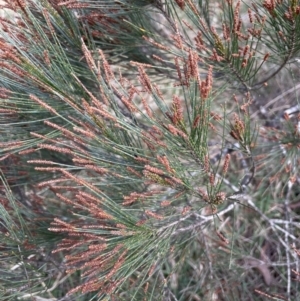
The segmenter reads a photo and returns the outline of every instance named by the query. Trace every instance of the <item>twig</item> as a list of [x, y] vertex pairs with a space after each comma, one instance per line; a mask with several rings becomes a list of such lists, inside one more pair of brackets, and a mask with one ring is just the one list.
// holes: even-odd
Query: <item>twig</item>
[[[194, 224], [187, 227], [180, 228], [173, 232], [171, 236], [175, 236], [181, 233], [186, 232], [191, 232], [193, 231], [204, 224], [208, 221], [212, 220], [217, 216], [221, 216], [230, 211], [233, 210], [233, 209], [235, 205], [236, 204], [232, 203], [223, 210], [217, 213], [211, 215], [205, 216], [193, 213], [186, 217], [185, 220], [189, 217], [195, 216], [198, 219], [203, 219], [199, 222]], [[173, 226], [180, 223], [183, 219], [181, 219], [176, 222], [172, 223], [172, 226]], [[168, 225], [163, 228], [167, 228], [171, 226], [171, 225]]]
[[[287, 95], [291, 94], [291, 93], [296, 91], [296, 90], [300, 89], [300, 84], [296, 85], [296, 86], [289, 89], [278, 96], [269, 101], [265, 106], [261, 107], [261, 110], [267, 111], [267, 108], [271, 106], [274, 102], [275, 103]], [[250, 118], [252, 119], [257, 116], [259, 112], [257, 110], [256, 112], [252, 114]]]
[[[248, 204], [256, 211], [260, 214], [263, 219], [269, 223], [273, 230], [276, 229], [282, 232], [292, 239], [293, 240], [298, 240], [298, 238], [291, 234], [287, 231], [277, 225], [262, 212], [260, 211], [250, 198], [248, 199], [247, 200]], [[284, 243], [285, 246], [289, 246], [287, 245]]]
[[[290, 181], [288, 183], [288, 189], [284, 203], [285, 213], [286, 220], [287, 220], [290, 222], [292, 222], [292, 218], [290, 212], [290, 202], [289, 202], [291, 194], [291, 190], [294, 182]], [[286, 249], [286, 253], [287, 271], [287, 281], [288, 281], [287, 285], [287, 289], [288, 301], [290, 301], [291, 283], [291, 274], [290, 257], [289, 250]], [[286, 231], [289, 233], [291, 232], [290, 225], [289, 223], [286, 223], [285, 226]], [[288, 246], [289, 244], [289, 238], [287, 234], [285, 232], [285, 242]]]
[[266, 78], [264, 80], [260, 81], [253, 86], [252, 88], [263, 85], [263, 84], [269, 80], [277, 74], [285, 67], [288, 62], [292, 57], [295, 52], [296, 36], [296, 27], [295, 22], [296, 21], [292, 20], [292, 36], [291, 34], [292, 39], [289, 43], [290, 48], [288, 54], [282, 63], [277, 70], [270, 75]]
[[175, 295], [174, 295], [170, 289], [167, 284], [167, 280], [164, 276], [161, 270], [159, 270], [159, 275], [162, 281], [163, 284], [164, 282], [164, 286], [165, 296], [167, 293], [167, 299], [164, 299], [164, 301], [171, 301], [170, 295], [172, 297], [174, 301], [178, 301], [178, 300]]

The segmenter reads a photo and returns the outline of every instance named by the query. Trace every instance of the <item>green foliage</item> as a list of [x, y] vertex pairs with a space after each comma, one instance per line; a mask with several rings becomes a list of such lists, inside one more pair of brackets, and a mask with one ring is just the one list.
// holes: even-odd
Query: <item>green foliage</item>
[[299, 191], [300, 105], [297, 99], [299, 74], [297, 63], [300, 47], [300, 7], [296, 1], [254, 1], [252, 5], [238, 1], [153, 0], [145, 1], [101, 1], [15, 0], [4, 6], [14, 11], [15, 20], [1, 19], [0, 83], [1, 141], [1, 196], [0, 200], [1, 270], [0, 292], [3, 300], [172, 300], [296, 300], [299, 296], [299, 244]]

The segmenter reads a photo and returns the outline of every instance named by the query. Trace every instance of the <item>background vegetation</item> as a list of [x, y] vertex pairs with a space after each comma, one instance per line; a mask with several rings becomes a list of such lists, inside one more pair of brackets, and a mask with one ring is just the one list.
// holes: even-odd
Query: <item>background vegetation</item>
[[75, 1], [45, 0], [11, 0], [1, 6], [12, 17], [1, 18], [0, 59], [0, 113], [1, 131], [0, 261], [0, 300], [161, 300], [165, 301], [194, 300], [300, 300], [299, 280], [300, 276], [299, 246], [300, 180], [299, 170], [300, 156], [299, 52], [300, 46], [300, 5], [296, 0], [234, 1], [169, 0]]

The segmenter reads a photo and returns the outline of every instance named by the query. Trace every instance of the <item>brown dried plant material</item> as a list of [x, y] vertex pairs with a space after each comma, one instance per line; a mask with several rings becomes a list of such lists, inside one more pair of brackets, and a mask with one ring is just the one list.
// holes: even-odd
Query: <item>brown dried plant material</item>
[[234, 20], [233, 33], [235, 33], [235, 35], [238, 31], [239, 33], [239, 29], [241, 25], [240, 22], [240, 6], [241, 2], [242, 1], [238, 0], [235, 7], [234, 12]]
[[126, 168], [129, 172], [133, 174], [139, 178], [142, 178], [142, 176], [138, 171], [133, 168], [129, 167], [126, 167]]
[[267, 299], [278, 300], [288, 301], [288, 299], [281, 295], [277, 294], [269, 294], [257, 289], [254, 290], [254, 291], [259, 294], [263, 296], [269, 298]]
[[7, 149], [12, 148], [15, 146], [21, 146], [25, 143], [22, 141], [10, 141], [6, 142], [0, 142], [0, 147], [3, 148]]
[[225, 174], [226, 176], [229, 166], [231, 157], [230, 154], [226, 154], [224, 163], [222, 172], [224, 176]]
[[180, 32], [179, 32], [177, 24], [176, 23], [174, 24], [176, 32], [174, 36], [173, 34], [171, 37], [173, 39], [175, 47], [176, 47], [180, 50], [183, 50], [184, 46], [183, 47], [183, 42]]
[[108, 62], [107, 61], [103, 52], [100, 48], [98, 51], [100, 56], [101, 57], [104, 70], [106, 78], [108, 81], [112, 79], [114, 77], [113, 72]]
[[144, 170], [143, 173], [146, 179], [149, 179], [151, 182], [156, 183], [160, 185], [163, 185], [164, 186], [168, 184], [168, 183], [164, 177], [158, 175], [158, 174], [151, 172], [147, 170]]
[[219, 205], [223, 203], [226, 199], [226, 193], [224, 192], [218, 192], [210, 201], [211, 203], [215, 205]]
[[106, 280], [110, 279], [123, 264], [124, 264], [125, 260], [125, 255], [127, 254], [127, 250], [124, 250], [122, 254], [119, 256], [110, 272], [105, 276]]
[[122, 95], [121, 100], [128, 110], [133, 113], [138, 112], [138, 110], [135, 105], [131, 102], [132, 98], [132, 96], [130, 97], [129, 95], [129, 98], [126, 98], [124, 95], [123, 97]]
[[274, 0], [265, 0], [263, 3], [263, 7], [264, 7], [269, 11], [272, 16], [275, 16], [274, 11], [276, 7], [277, 3], [276, 2], [278, 1]]
[[198, 114], [195, 118], [193, 122], [193, 124], [192, 128], [194, 129], [198, 127], [200, 123], [200, 118], [202, 117]]
[[165, 156], [159, 156], [158, 154], [157, 159], [161, 164], [163, 164], [167, 171], [168, 172], [171, 174], [174, 174], [175, 172], [175, 170], [171, 168], [170, 163], [167, 157], [168, 156], [163, 155]]
[[213, 61], [220, 62], [225, 59], [224, 58], [224, 57], [218, 54], [217, 50], [214, 48], [213, 47], [212, 52], [213, 52], [211, 57], [209, 58]]
[[210, 170], [210, 163], [209, 156], [207, 155], [205, 155], [203, 163], [203, 168], [206, 173], [209, 174]]
[[199, 12], [194, 4], [191, 0], [186, 0], [186, 2], [194, 13], [200, 20], [201, 21], [202, 21], [200, 16]]
[[49, 68], [51, 66], [50, 55], [49, 57], [49, 52], [48, 50], [44, 50], [43, 55], [44, 61]]
[[162, 91], [161, 91], [156, 83], [153, 83], [154, 90], [156, 94], [160, 97], [161, 100], [165, 101]]
[[46, 22], [52, 36], [56, 35], [55, 34], [55, 30], [51, 22], [51, 21], [48, 11], [46, 9], [42, 9], [44, 10], [42, 11]]
[[212, 187], [215, 186], [215, 177], [214, 173], [210, 173], [209, 178], [209, 182]]
[[84, 180], [79, 177], [75, 176], [71, 173], [66, 170], [62, 169], [61, 168], [61, 172], [68, 178], [72, 180], [76, 183], [83, 186], [88, 188], [97, 193], [102, 193], [101, 190], [85, 180]]
[[49, 126], [60, 131], [61, 133], [65, 135], [65, 137], [72, 139], [75, 138], [75, 134], [71, 131], [64, 128], [59, 125], [56, 124], [48, 120], [45, 120], [44, 123]]
[[154, 150], [159, 146], [164, 147], [162, 148], [167, 148], [167, 145], [162, 141], [161, 137], [157, 137], [158, 133], [154, 127], [152, 127], [147, 131], [149, 132], [143, 131], [142, 132], [142, 138], [145, 143], [149, 148], [149, 149]]
[[248, 8], [248, 12], [249, 22], [252, 24], [254, 22], [253, 18], [253, 14], [251, 8]]
[[34, 95], [30, 94], [29, 96], [31, 100], [32, 100], [36, 102], [41, 106], [55, 115], [59, 115], [57, 111], [43, 101], [39, 99], [39, 98]]
[[172, 176], [170, 178], [166, 178], [165, 181], [169, 183], [171, 183], [169, 184], [173, 187], [177, 187], [178, 185], [180, 186], [184, 185], [184, 182], [180, 179], [176, 177]]
[[185, 0], [175, 0], [175, 1], [179, 7], [180, 7], [183, 11], [185, 7]]
[[205, 81], [202, 81], [201, 84], [200, 93], [202, 101], [207, 99], [212, 88], [213, 79], [212, 75], [213, 67], [211, 66], [209, 66], [208, 73]]
[[139, 76], [139, 80], [141, 84], [144, 88], [149, 94], [152, 94], [152, 87], [150, 79], [146, 73], [144, 68], [143, 66], [139, 66], [138, 68]]
[[264, 62], [269, 58], [270, 54], [271, 53], [266, 53], [263, 59]]
[[142, 98], [142, 103], [145, 110], [147, 114], [150, 119], [153, 119], [153, 113], [149, 105], [148, 104], [146, 99], [144, 98]]
[[229, 241], [221, 232], [217, 231], [216, 233], [217, 235], [225, 245], [228, 245], [229, 243]]
[[199, 31], [194, 39], [195, 40], [197, 49], [201, 51], [208, 51], [208, 49], [205, 45], [202, 35], [203, 34]]
[[292, 271], [297, 278], [296, 277], [297, 281], [300, 281], [300, 272], [296, 271], [297, 270], [292, 269]]
[[[108, 249], [109, 247], [105, 239], [100, 236], [80, 231], [82, 227], [80, 221], [76, 221], [73, 225], [57, 218], [51, 223], [52, 227], [48, 230], [56, 232], [67, 232], [69, 237], [64, 239], [58, 244], [57, 249], [52, 252], [55, 253], [61, 251], [73, 251], [72, 254], [65, 256], [66, 260], [67, 272], [72, 273], [78, 270], [82, 270], [82, 275], [87, 277], [90, 279], [83, 284], [76, 287], [68, 292], [69, 295], [79, 291], [83, 293], [97, 291], [104, 293], [112, 293], [116, 288], [115, 283], [121, 284], [124, 280], [115, 275], [125, 262], [127, 251], [123, 244], [118, 244], [112, 249]], [[81, 204], [82, 204], [91, 209], [97, 210], [90, 201], [81, 200]], [[100, 224], [94, 226], [95, 228], [114, 229], [109, 226], [102, 225]], [[82, 246], [89, 246], [88, 249], [80, 252], [73, 252]], [[85, 229], [92, 229], [93, 225], [87, 225]], [[118, 226], [126, 232], [123, 225]], [[67, 199], [67, 202], [75, 203], [72, 201]], [[103, 278], [98, 279], [101, 274]], [[66, 201], [65, 197], [60, 198]], [[121, 231], [119, 235], [123, 235]]]
[[189, 49], [188, 54], [188, 70], [186, 78], [187, 81], [189, 81], [191, 77], [192, 78], [194, 79], [198, 77], [199, 72], [198, 67], [198, 56], [197, 52], [192, 50], [193, 49]]
[[213, 120], [217, 121], [221, 121], [223, 119], [222, 116], [219, 115], [219, 114], [212, 112], [210, 112], [210, 116], [214, 119]]
[[149, 210], [145, 210], [145, 214], [155, 219], [161, 220], [165, 218], [161, 215]]
[[129, 194], [131, 195], [123, 196], [124, 202], [122, 204], [123, 206], [130, 205], [139, 200], [142, 199], [142, 200], [150, 196], [151, 196], [151, 192], [150, 194], [146, 192], [143, 193], [133, 192]]
[[177, 96], [173, 96], [173, 101], [172, 105], [173, 117], [172, 115], [171, 119], [174, 125], [177, 125], [183, 122], [183, 110], [180, 98]]
[[165, 200], [161, 202], [160, 205], [162, 207], [167, 207], [171, 205], [171, 202], [167, 200]]
[[169, 124], [168, 123], [167, 128], [170, 132], [171, 133], [175, 136], [179, 136], [186, 140], [188, 139], [188, 136], [181, 130], [177, 128], [171, 124]]
[[230, 39], [230, 30], [228, 25], [227, 27], [227, 25], [223, 23], [222, 26], [223, 33], [223, 37], [225, 41], [229, 41]]
[[234, 123], [231, 127], [231, 130], [230, 135], [235, 139], [239, 141], [243, 141], [244, 138], [245, 128], [244, 122], [240, 119], [236, 113], [234, 113]]
[[154, 40], [145, 36], [143, 36], [143, 39], [146, 40], [146, 41], [160, 49], [164, 50], [168, 52], [170, 51], [170, 48], [159, 43], [154, 41]]
[[186, 206], [182, 209], [181, 214], [183, 216], [184, 216], [189, 212], [191, 211], [192, 207], [188, 206]]

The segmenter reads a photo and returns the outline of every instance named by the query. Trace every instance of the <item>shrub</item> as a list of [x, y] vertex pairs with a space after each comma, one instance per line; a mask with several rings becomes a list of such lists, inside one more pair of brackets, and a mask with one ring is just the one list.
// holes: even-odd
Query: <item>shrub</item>
[[295, 300], [299, 299], [299, 242], [299, 176], [300, 118], [298, 96], [299, 84], [298, 57], [300, 46], [300, 7], [297, 1], [255, 1], [251, 4], [239, 1], [151, 0], [102, 1], [16, 0], [5, 4], [3, 8], [14, 11], [11, 18], [1, 18], [1, 40], [0, 103], [2, 130], [1, 139], [1, 266], [1, 291], [3, 300], [264, 300]]

